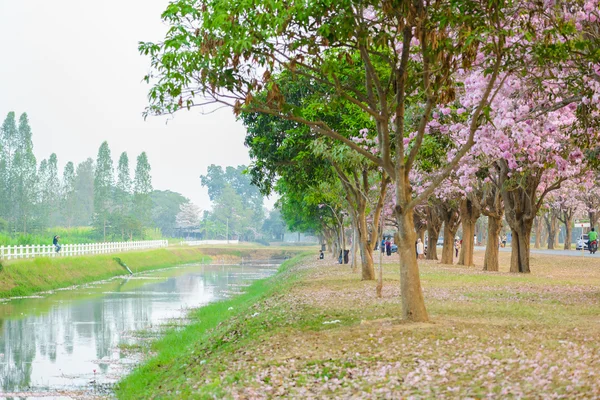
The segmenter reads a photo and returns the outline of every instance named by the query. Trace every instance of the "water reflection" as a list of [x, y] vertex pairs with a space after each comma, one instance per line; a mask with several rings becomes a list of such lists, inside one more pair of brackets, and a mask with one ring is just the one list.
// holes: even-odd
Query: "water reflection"
[[259, 267], [217, 267], [197, 265], [183, 268], [174, 268], [127, 279], [118, 279], [73, 290], [60, 291], [42, 298], [16, 299], [0, 305], [0, 393], [6, 393], [89, 388], [93, 385], [115, 382], [126, 370], [122, 367], [132, 362], [117, 346], [124, 342], [132, 343], [138, 340], [131, 332], [151, 329], [172, 319], [184, 317], [187, 310], [227, 296], [231, 292], [255, 279], [265, 277], [273, 273], [275, 268]]

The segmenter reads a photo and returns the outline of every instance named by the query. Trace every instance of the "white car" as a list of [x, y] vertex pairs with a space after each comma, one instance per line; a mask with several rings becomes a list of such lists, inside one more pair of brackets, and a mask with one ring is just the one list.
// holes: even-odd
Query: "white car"
[[584, 234], [580, 236], [581, 237], [577, 240], [576, 249], [577, 250], [588, 250], [588, 243], [589, 239], [588, 234]]

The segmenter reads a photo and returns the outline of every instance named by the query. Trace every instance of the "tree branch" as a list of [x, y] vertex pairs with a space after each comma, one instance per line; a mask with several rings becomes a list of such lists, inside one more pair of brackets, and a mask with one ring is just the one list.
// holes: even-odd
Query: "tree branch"
[[430, 186], [426, 189], [418, 196], [408, 203], [405, 209], [411, 209], [422, 202], [429, 197], [441, 182], [443, 182], [455, 168], [464, 155], [469, 151], [474, 144], [474, 135], [480, 124], [479, 119], [483, 110], [488, 104], [488, 100], [498, 76], [502, 58], [501, 53], [498, 53], [493, 71], [490, 79], [478, 106], [473, 114], [469, 130], [469, 135], [467, 141], [458, 151], [453, 159], [432, 182]]

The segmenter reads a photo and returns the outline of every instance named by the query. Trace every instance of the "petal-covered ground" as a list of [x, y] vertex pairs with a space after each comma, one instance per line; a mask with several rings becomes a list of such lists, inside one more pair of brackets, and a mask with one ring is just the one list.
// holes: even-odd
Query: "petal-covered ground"
[[[185, 368], [186, 380], [169, 385], [157, 397], [172, 394], [189, 397], [264, 398], [282, 397], [307, 398], [600, 398], [600, 260], [545, 256], [532, 257], [532, 273], [528, 275], [483, 272], [478, 268], [441, 265], [430, 260], [420, 263], [425, 298], [431, 321], [427, 323], [406, 323], [400, 320], [399, 275], [396, 257], [385, 257], [383, 298], [376, 298], [374, 282], [361, 281], [359, 273], [333, 262], [307, 260], [278, 277], [289, 282], [215, 329], [211, 339], [194, 344]], [[503, 266], [508, 264], [508, 254], [501, 254]], [[481, 253], [475, 261], [481, 265]]]

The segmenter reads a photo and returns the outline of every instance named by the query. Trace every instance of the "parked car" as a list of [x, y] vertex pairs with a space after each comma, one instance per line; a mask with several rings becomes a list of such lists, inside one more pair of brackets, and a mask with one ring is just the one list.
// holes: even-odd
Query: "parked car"
[[589, 238], [587, 234], [584, 234], [580, 236], [580, 237], [577, 241], [576, 246], [576, 250], [588, 250], [588, 244]]
[[398, 250], [398, 246], [396, 244], [392, 244], [391, 247], [391, 251], [392, 253], [396, 253]]
[[443, 237], [439, 237], [437, 241], [437, 246], [443, 246], [444, 239]]

